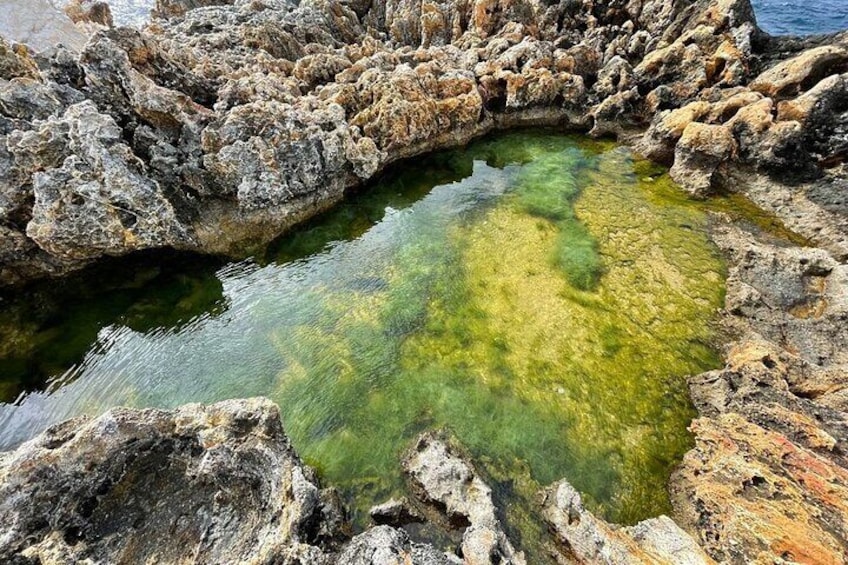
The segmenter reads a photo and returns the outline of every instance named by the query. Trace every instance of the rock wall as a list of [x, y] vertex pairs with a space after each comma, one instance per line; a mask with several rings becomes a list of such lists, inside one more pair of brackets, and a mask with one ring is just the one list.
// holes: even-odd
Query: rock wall
[[[159, 0], [155, 13], [160, 16], [142, 31], [119, 27], [95, 32], [78, 54], [62, 48], [34, 57], [3, 42], [0, 51], [0, 231], [0, 282], [8, 284], [67, 272], [102, 257], [159, 247], [238, 254], [245, 246], [269, 240], [297, 222], [337, 202], [347, 188], [361, 184], [398, 159], [457, 144], [497, 128], [541, 123], [631, 138], [650, 125], [639, 146], [650, 158], [674, 164], [673, 175], [694, 192], [705, 193], [722, 181], [727, 170], [740, 163], [768, 173], [797, 167], [799, 175], [820, 175], [823, 166], [839, 166], [845, 155], [845, 73], [848, 60], [844, 36], [811, 47], [769, 39], [758, 31], [747, 0], [592, 2], [526, 0], [416, 1]], [[74, 17], [108, 23], [98, 3], [76, 1], [68, 8]]]
[[848, 555], [848, 443], [848, 266], [821, 249], [794, 247], [757, 238], [735, 227], [724, 227], [714, 236], [732, 262], [728, 281], [726, 321], [737, 337], [727, 350], [727, 368], [690, 378], [690, 390], [701, 417], [691, 425], [697, 441], [670, 483], [677, 522], [696, 534], [701, 544], [717, 560], [727, 563], [844, 563]]

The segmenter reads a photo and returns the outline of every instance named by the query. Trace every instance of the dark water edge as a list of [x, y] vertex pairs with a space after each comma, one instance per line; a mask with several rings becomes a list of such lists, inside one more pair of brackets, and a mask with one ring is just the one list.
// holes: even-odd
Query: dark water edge
[[759, 26], [765, 31], [773, 35], [803, 35], [822, 34], [848, 30], [848, 0], [752, 0]]

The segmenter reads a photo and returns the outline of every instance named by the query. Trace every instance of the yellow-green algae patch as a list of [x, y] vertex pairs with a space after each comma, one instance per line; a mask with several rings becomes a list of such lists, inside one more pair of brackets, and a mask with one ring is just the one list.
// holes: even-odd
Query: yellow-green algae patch
[[[467, 152], [506, 169], [491, 180], [508, 184], [506, 195], [442, 229], [419, 224], [417, 238], [401, 245], [389, 270], [369, 275], [382, 277], [381, 291], [347, 294], [324, 302], [332, 322], [326, 332], [304, 327], [308, 334], [286, 332], [275, 337], [282, 356], [297, 361], [280, 374], [279, 399], [308, 397], [307, 389], [333, 389], [338, 404], [283, 412], [296, 444], [332, 483], [344, 485], [363, 495], [364, 506], [402, 489], [397, 455], [420, 430], [447, 426], [482, 462], [493, 477], [510, 478], [505, 502], [514, 504], [516, 516], [529, 514], [532, 497], [538, 487], [566, 476], [584, 493], [591, 506], [612, 520], [631, 522], [669, 510], [665, 484], [671, 469], [691, 444], [686, 428], [693, 415], [686, 391], [685, 376], [718, 366], [710, 322], [722, 302], [723, 266], [705, 232], [706, 216], [698, 206], [678, 197], [659, 202], [649, 183], [639, 181], [627, 151], [579, 146], [569, 138], [523, 134], [473, 146]], [[561, 260], [562, 250], [577, 247], [579, 259]]]

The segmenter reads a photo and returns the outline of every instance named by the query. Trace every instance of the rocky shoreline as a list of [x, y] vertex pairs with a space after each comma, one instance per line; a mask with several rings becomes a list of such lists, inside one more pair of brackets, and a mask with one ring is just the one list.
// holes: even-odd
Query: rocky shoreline
[[[518, 0], [338, 2], [159, 0], [156, 19], [143, 31], [122, 28], [97, 31], [79, 53], [62, 49], [37, 56], [3, 41], [0, 54], [0, 281], [8, 285], [69, 272], [104, 257], [159, 247], [228, 254], [271, 239], [291, 225], [324, 209], [398, 159], [457, 144], [494, 130], [522, 125], [554, 125], [598, 135], [615, 135], [651, 159], [670, 166], [672, 178], [698, 197], [721, 189], [741, 192], [810, 243], [806, 248], [717, 219], [714, 237], [730, 265], [724, 322], [731, 336], [725, 369], [690, 378], [690, 390], [701, 417], [692, 423], [696, 444], [670, 482], [676, 523], [662, 518], [622, 530], [587, 514], [571, 486], [561, 482], [540, 495], [540, 515], [553, 534], [558, 562], [841, 563], [848, 561], [848, 179], [848, 33], [810, 38], [771, 38], [758, 30], [748, 0], [585, 2]], [[0, 556], [13, 562], [132, 561], [155, 557], [169, 561], [321, 563], [451, 563], [460, 557], [411, 542], [392, 517], [419, 513], [446, 530], [456, 530], [465, 563], [521, 563], [523, 558], [503, 532], [484, 482], [448, 439], [425, 435], [404, 462], [418, 500], [383, 510], [390, 523], [349, 539], [340, 505], [290, 449], [273, 406], [259, 400], [165, 412], [116, 410], [97, 420], [65, 423], [0, 458]], [[180, 504], [152, 494], [160, 479], [181, 487]], [[138, 526], [115, 519], [119, 508], [136, 508]], [[415, 471], [416, 453], [439, 452]], [[163, 547], [159, 540], [169, 536], [184, 542]], [[178, 517], [179, 506], [197, 510]]]

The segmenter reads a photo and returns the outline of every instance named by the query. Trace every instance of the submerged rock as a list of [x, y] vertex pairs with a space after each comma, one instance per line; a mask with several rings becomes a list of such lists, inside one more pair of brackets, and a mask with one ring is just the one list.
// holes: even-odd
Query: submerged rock
[[369, 514], [374, 522], [379, 525], [387, 525], [399, 527], [412, 523], [419, 523], [424, 521], [424, 517], [404, 498], [398, 500], [393, 498], [386, 502], [371, 508]]

